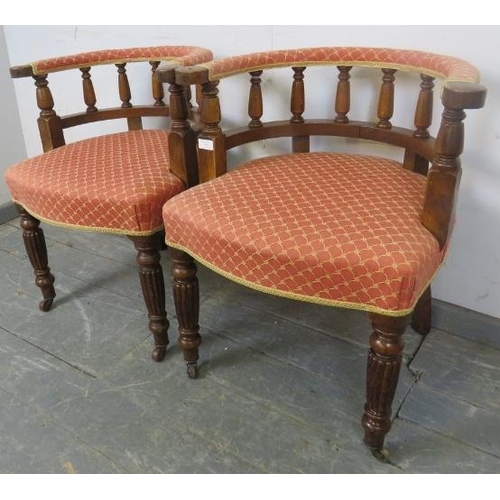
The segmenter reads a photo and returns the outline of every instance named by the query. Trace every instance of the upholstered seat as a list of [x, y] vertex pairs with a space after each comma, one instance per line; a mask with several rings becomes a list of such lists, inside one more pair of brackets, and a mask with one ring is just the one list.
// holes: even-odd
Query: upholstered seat
[[254, 160], [212, 181], [189, 190], [164, 207], [164, 217], [168, 244], [177, 249], [188, 250], [192, 256], [229, 278], [265, 292], [316, 303], [341, 306], [393, 315], [408, 315], [429, 283], [443, 258], [436, 238], [420, 224], [419, 214], [422, 210], [426, 178], [403, 169], [399, 162], [370, 156], [327, 153], [305, 153], [271, 157]]
[[161, 208], [166, 201], [186, 188], [184, 183], [169, 171], [168, 133], [163, 130], [140, 130], [106, 135], [75, 142], [26, 160], [9, 168], [5, 178], [14, 201], [22, 206], [35, 217], [53, 224], [71, 228], [131, 235], [149, 235], [162, 229]]

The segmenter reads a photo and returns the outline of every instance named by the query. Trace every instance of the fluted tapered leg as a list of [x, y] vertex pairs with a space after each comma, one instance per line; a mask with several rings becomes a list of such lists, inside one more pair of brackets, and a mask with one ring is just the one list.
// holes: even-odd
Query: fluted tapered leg
[[374, 330], [370, 338], [370, 349], [368, 353], [366, 388], [366, 402], [362, 422], [365, 433], [364, 441], [373, 451], [380, 451], [383, 447], [385, 435], [389, 432], [391, 425], [391, 407], [397, 385], [401, 364], [404, 343], [402, 337], [409, 320], [409, 316], [399, 317], [390, 317], [372, 313], [370, 316]]
[[201, 343], [198, 320], [199, 316], [199, 295], [198, 280], [196, 275], [197, 268], [193, 258], [186, 253], [175, 249], [171, 249], [172, 255], [172, 260], [173, 292], [177, 317], [179, 325], [179, 344], [183, 351], [185, 361], [187, 365], [187, 373], [190, 378], [197, 378], [198, 374], [198, 370], [197, 361], [199, 357], [198, 352], [198, 348]]
[[161, 361], [165, 357], [167, 346], [169, 342], [168, 335], [169, 322], [167, 318], [165, 307], [165, 287], [162, 267], [160, 263], [161, 257], [159, 252], [160, 246], [160, 239], [155, 235], [141, 237], [129, 237], [133, 242], [138, 253], [136, 258], [139, 266], [139, 274], [142, 291], [148, 312], [149, 321], [149, 328], [154, 337], [155, 347], [152, 353], [152, 359], [155, 361]]
[[40, 221], [31, 215], [23, 208], [23, 207], [17, 206], [21, 219], [20, 225], [23, 230], [23, 239], [26, 251], [31, 264], [34, 270], [35, 278], [35, 283], [41, 290], [43, 299], [39, 304], [39, 309], [44, 312], [49, 311], [53, 303], [53, 300], [56, 296], [53, 284], [54, 282], [54, 277], [51, 273], [48, 264], [48, 260], [46, 244], [43, 230], [39, 227]]
[[411, 325], [414, 330], [418, 333], [422, 335], [426, 335], [430, 331], [431, 325], [431, 304], [432, 300], [431, 287], [429, 286], [422, 295], [417, 303], [412, 316]]

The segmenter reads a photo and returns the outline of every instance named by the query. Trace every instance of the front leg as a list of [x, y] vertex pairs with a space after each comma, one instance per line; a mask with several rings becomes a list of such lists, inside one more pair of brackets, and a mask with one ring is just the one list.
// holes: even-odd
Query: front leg
[[167, 346], [169, 342], [168, 335], [169, 324], [165, 308], [165, 287], [162, 267], [160, 263], [161, 257], [159, 252], [160, 244], [159, 238], [155, 235], [149, 236], [131, 236], [129, 237], [133, 242], [138, 253], [136, 259], [139, 266], [139, 273], [142, 291], [148, 312], [149, 320], [149, 329], [153, 334], [155, 343], [155, 347], [152, 353], [152, 359], [155, 361], [161, 361], [165, 357]]
[[35, 283], [40, 289], [42, 293], [43, 299], [39, 304], [39, 310], [46, 312], [50, 310], [56, 295], [54, 287], [54, 277], [50, 271], [48, 264], [47, 248], [43, 231], [39, 226], [40, 221], [27, 212], [24, 208], [19, 205], [17, 207], [21, 218], [20, 225], [23, 230], [23, 240], [27, 254], [34, 271], [35, 277]]
[[189, 377], [193, 379], [198, 378], [198, 368], [197, 361], [199, 357], [198, 352], [198, 348], [201, 343], [198, 320], [199, 316], [199, 293], [196, 264], [191, 256], [184, 252], [172, 248], [172, 260], [173, 292], [177, 317], [179, 325], [179, 344], [183, 351], [185, 361], [187, 365], [187, 372]]
[[401, 364], [404, 344], [402, 337], [409, 320], [409, 316], [397, 317], [390, 317], [377, 314], [370, 314], [372, 325], [374, 330], [370, 338], [370, 349], [368, 355], [366, 387], [367, 398], [362, 419], [362, 424], [365, 430], [365, 442], [375, 453], [383, 449], [385, 435], [389, 432], [391, 425], [391, 407], [397, 385]]

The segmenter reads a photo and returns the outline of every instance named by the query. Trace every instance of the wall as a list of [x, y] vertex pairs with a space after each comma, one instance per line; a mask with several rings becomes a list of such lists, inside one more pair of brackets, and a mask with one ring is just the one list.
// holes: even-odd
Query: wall
[[[496, 317], [500, 316], [500, 116], [497, 111], [500, 107], [500, 68], [495, 60], [500, 48], [500, 26], [288, 26], [196, 26], [191, 29], [180, 26], [6, 26], [5, 30], [9, 56], [13, 65], [44, 57], [87, 50], [138, 45], [187, 44], [208, 46], [218, 57], [255, 51], [305, 46], [336, 45], [384, 46], [425, 50], [462, 57], [474, 63], [481, 70], [483, 83], [489, 88], [486, 109], [468, 112], [466, 123], [466, 143], [462, 163], [464, 171], [455, 232], [448, 260], [436, 280], [433, 288], [435, 297]], [[40, 151], [36, 127], [36, 110], [30, 81], [16, 81], [16, 90], [28, 155], [33, 155]], [[335, 76], [331, 73], [316, 73], [312, 70], [307, 74], [306, 86], [310, 89], [325, 89], [324, 81], [330, 82], [333, 90]], [[228, 122], [232, 122], [233, 96], [234, 88], [227, 84], [223, 89], [223, 110]], [[396, 117], [411, 126], [413, 105], [396, 108]], [[282, 75], [273, 74], [264, 78], [264, 88], [285, 85]], [[313, 96], [307, 103], [308, 110], [325, 113], [330, 111]], [[273, 101], [266, 103], [266, 117], [270, 118], [280, 106], [286, 106], [285, 98], [283, 102]], [[256, 149], [266, 147], [272, 151], [277, 146], [263, 144], [244, 154], [250, 157]], [[341, 148], [353, 147], [348, 141], [343, 141]], [[63, 94], [67, 91], [63, 82], [58, 89]], [[404, 91], [397, 87], [398, 96], [404, 98]], [[404, 81], [404, 74], [397, 77]]]
[[3, 27], [0, 26], [0, 95], [0, 107], [2, 110], [2, 120], [0, 120], [0, 218], [5, 212], [5, 205], [10, 202], [10, 196], [6, 185], [3, 180], [3, 174], [9, 165], [26, 158], [26, 152], [13, 83], [8, 73], [9, 61]]

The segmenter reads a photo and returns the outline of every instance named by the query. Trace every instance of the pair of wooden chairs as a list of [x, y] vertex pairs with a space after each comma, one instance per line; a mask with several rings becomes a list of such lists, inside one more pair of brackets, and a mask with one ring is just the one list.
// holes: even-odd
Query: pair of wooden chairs
[[[159, 261], [159, 239], [154, 236], [165, 227], [166, 241], [172, 252], [174, 298], [179, 327], [179, 340], [191, 379], [198, 376], [198, 350], [201, 340], [198, 322], [199, 303], [195, 259], [228, 278], [263, 292], [315, 303], [368, 311], [373, 325], [367, 367], [367, 399], [362, 420], [366, 444], [378, 454], [390, 427], [391, 406], [399, 374], [403, 345], [402, 336], [408, 322], [422, 335], [430, 329], [431, 281], [445, 257], [451, 231], [460, 171], [459, 157], [463, 147], [463, 110], [483, 107], [486, 93], [473, 66], [459, 59], [416, 51], [368, 48], [324, 48], [266, 52], [211, 61], [209, 51], [184, 47], [175, 55], [163, 48], [120, 54], [115, 51], [96, 61], [117, 64], [122, 107], [98, 112], [88, 69], [97, 59], [87, 55], [10, 69], [13, 76], [34, 76], [40, 113], [39, 124], [45, 153], [11, 168], [6, 179], [20, 210], [25, 244], [44, 298], [40, 308], [48, 311], [55, 294], [39, 220], [77, 228], [124, 233], [132, 239], [138, 251], [141, 282], [155, 341], [154, 359], [162, 360], [168, 339], [162, 271]], [[305, 69], [315, 65], [337, 67], [338, 81], [330, 119], [305, 119]], [[80, 67], [87, 112], [61, 119], [55, 114], [46, 78], [48, 72]], [[291, 115], [283, 121], [263, 121], [262, 73], [267, 69], [292, 67]], [[355, 67], [373, 68], [382, 74], [375, 121], [352, 121], [350, 115], [350, 79]], [[248, 118], [237, 128], [222, 130], [218, 81], [249, 72]], [[310, 151], [310, 137], [318, 135], [360, 139], [388, 144], [402, 149], [402, 161], [367, 155]], [[420, 74], [420, 86], [416, 99], [414, 129], [393, 126], [394, 82], [398, 71]], [[240, 145], [280, 137], [291, 137], [292, 153], [257, 158], [227, 173], [227, 152]], [[152, 60], [154, 107], [132, 107], [124, 63], [139, 59]], [[100, 119], [126, 117], [131, 131], [64, 145], [62, 128]], [[170, 132], [142, 130], [139, 116], [167, 114], [160, 82], [170, 84]], [[436, 139], [431, 135], [434, 78], [442, 79], [442, 119]], [[196, 85], [201, 97], [199, 123], [193, 127], [187, 89]], [[158, 69], [158, 62], [173, 56], [177, 58], [170, 67]]]

